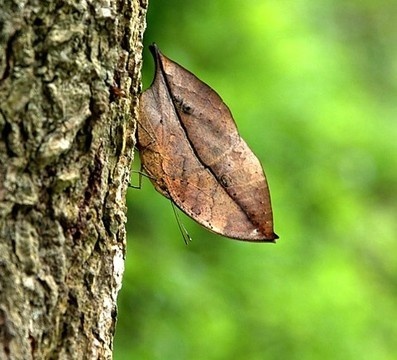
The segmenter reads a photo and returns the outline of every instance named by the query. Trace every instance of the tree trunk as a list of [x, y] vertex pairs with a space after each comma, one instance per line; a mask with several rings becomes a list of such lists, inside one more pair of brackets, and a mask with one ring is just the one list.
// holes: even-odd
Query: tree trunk
[[100, 2], [79, 0], [44, 2], [27, 2], [4, 0], [0, 7], [0, 304], [0, 359], [110, 359], [116, 316], [116, 298], [121, 282], [125, 250], [126, 194], [133, 154], [137, 96], [140, 90], [142, 40], [147, 0], [112, 0]]

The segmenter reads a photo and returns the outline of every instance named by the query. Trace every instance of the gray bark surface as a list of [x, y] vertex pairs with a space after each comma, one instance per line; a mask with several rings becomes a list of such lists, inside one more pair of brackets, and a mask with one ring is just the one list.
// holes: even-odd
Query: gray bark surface
[[125, 251], [126, 196], [133, 153], [137, 99], [140, 88], [142, 41], [147, 4], [147, 0], [107, 1], [66, 1], [48, 2], [1, 1], [0, 17], [0, 359], [110, 359], [116, 316], [116, 297], [121, 284]]

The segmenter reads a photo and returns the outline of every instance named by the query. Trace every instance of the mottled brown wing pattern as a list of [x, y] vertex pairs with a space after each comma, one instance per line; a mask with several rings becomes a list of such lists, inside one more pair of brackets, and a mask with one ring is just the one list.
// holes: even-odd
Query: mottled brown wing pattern
[[156, 189], [165, 196], [169, 198], [184, 212], [205, 227], [219, 234], [232, 238], [249, 241], [262, 241], [272, 242], [279, 237], [273, 232], [272, 212], [268, 187], [260, 162], [240, 136], [230, 111], [217, 93], [184, 68], [162, 55], [154, 44], [151, 49], [156, 62], [156, 71], [155, 78], [150, 88], [143, 93], [140, 100], [140, 116], [138, 124], [138, 144], [143, 168], [149, 175]]

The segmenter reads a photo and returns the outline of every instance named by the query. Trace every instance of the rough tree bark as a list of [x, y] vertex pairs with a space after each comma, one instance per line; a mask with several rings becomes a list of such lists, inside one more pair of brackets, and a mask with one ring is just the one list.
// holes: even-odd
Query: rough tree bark
[[116, 315], [116, 296], [120, 287], [125, 248], [125, 197], [128, 184], [134, 144], [134, 122], [140, 83], [142, 41], [147, 0], [110, 0], [106, 1], [70, 0], [47, 2], [2, 0], [0, 8], [0, 305], [0, 359], [110, 359]]

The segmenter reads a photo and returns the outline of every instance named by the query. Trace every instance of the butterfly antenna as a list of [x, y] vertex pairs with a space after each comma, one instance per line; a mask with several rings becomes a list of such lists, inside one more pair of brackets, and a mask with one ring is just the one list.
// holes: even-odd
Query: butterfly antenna
[[141, 164], [141, 168], [139, 171], [135, 170], [131, 170], [131, 173], [137, 173], [138, 175], [138, 185], [133, 185], [130, 181], [129, 183], [129, 187], [132, 188], [137, 189], [141, 189], [142, 181], [142, 177], [145, 177], [154, 180], [156, 179], [152, 176], [148, 174], [143, 171], [143, 167]]
[[193, 240], [192, 239], [188, 232], [183, 224], [180, 219], [179, 214], [173, 201], [171, 201], [172, 206], [174, 214], [176, 218], [178, 226], [183, 238], [185, 244], [188, 245], [189, 242]]

